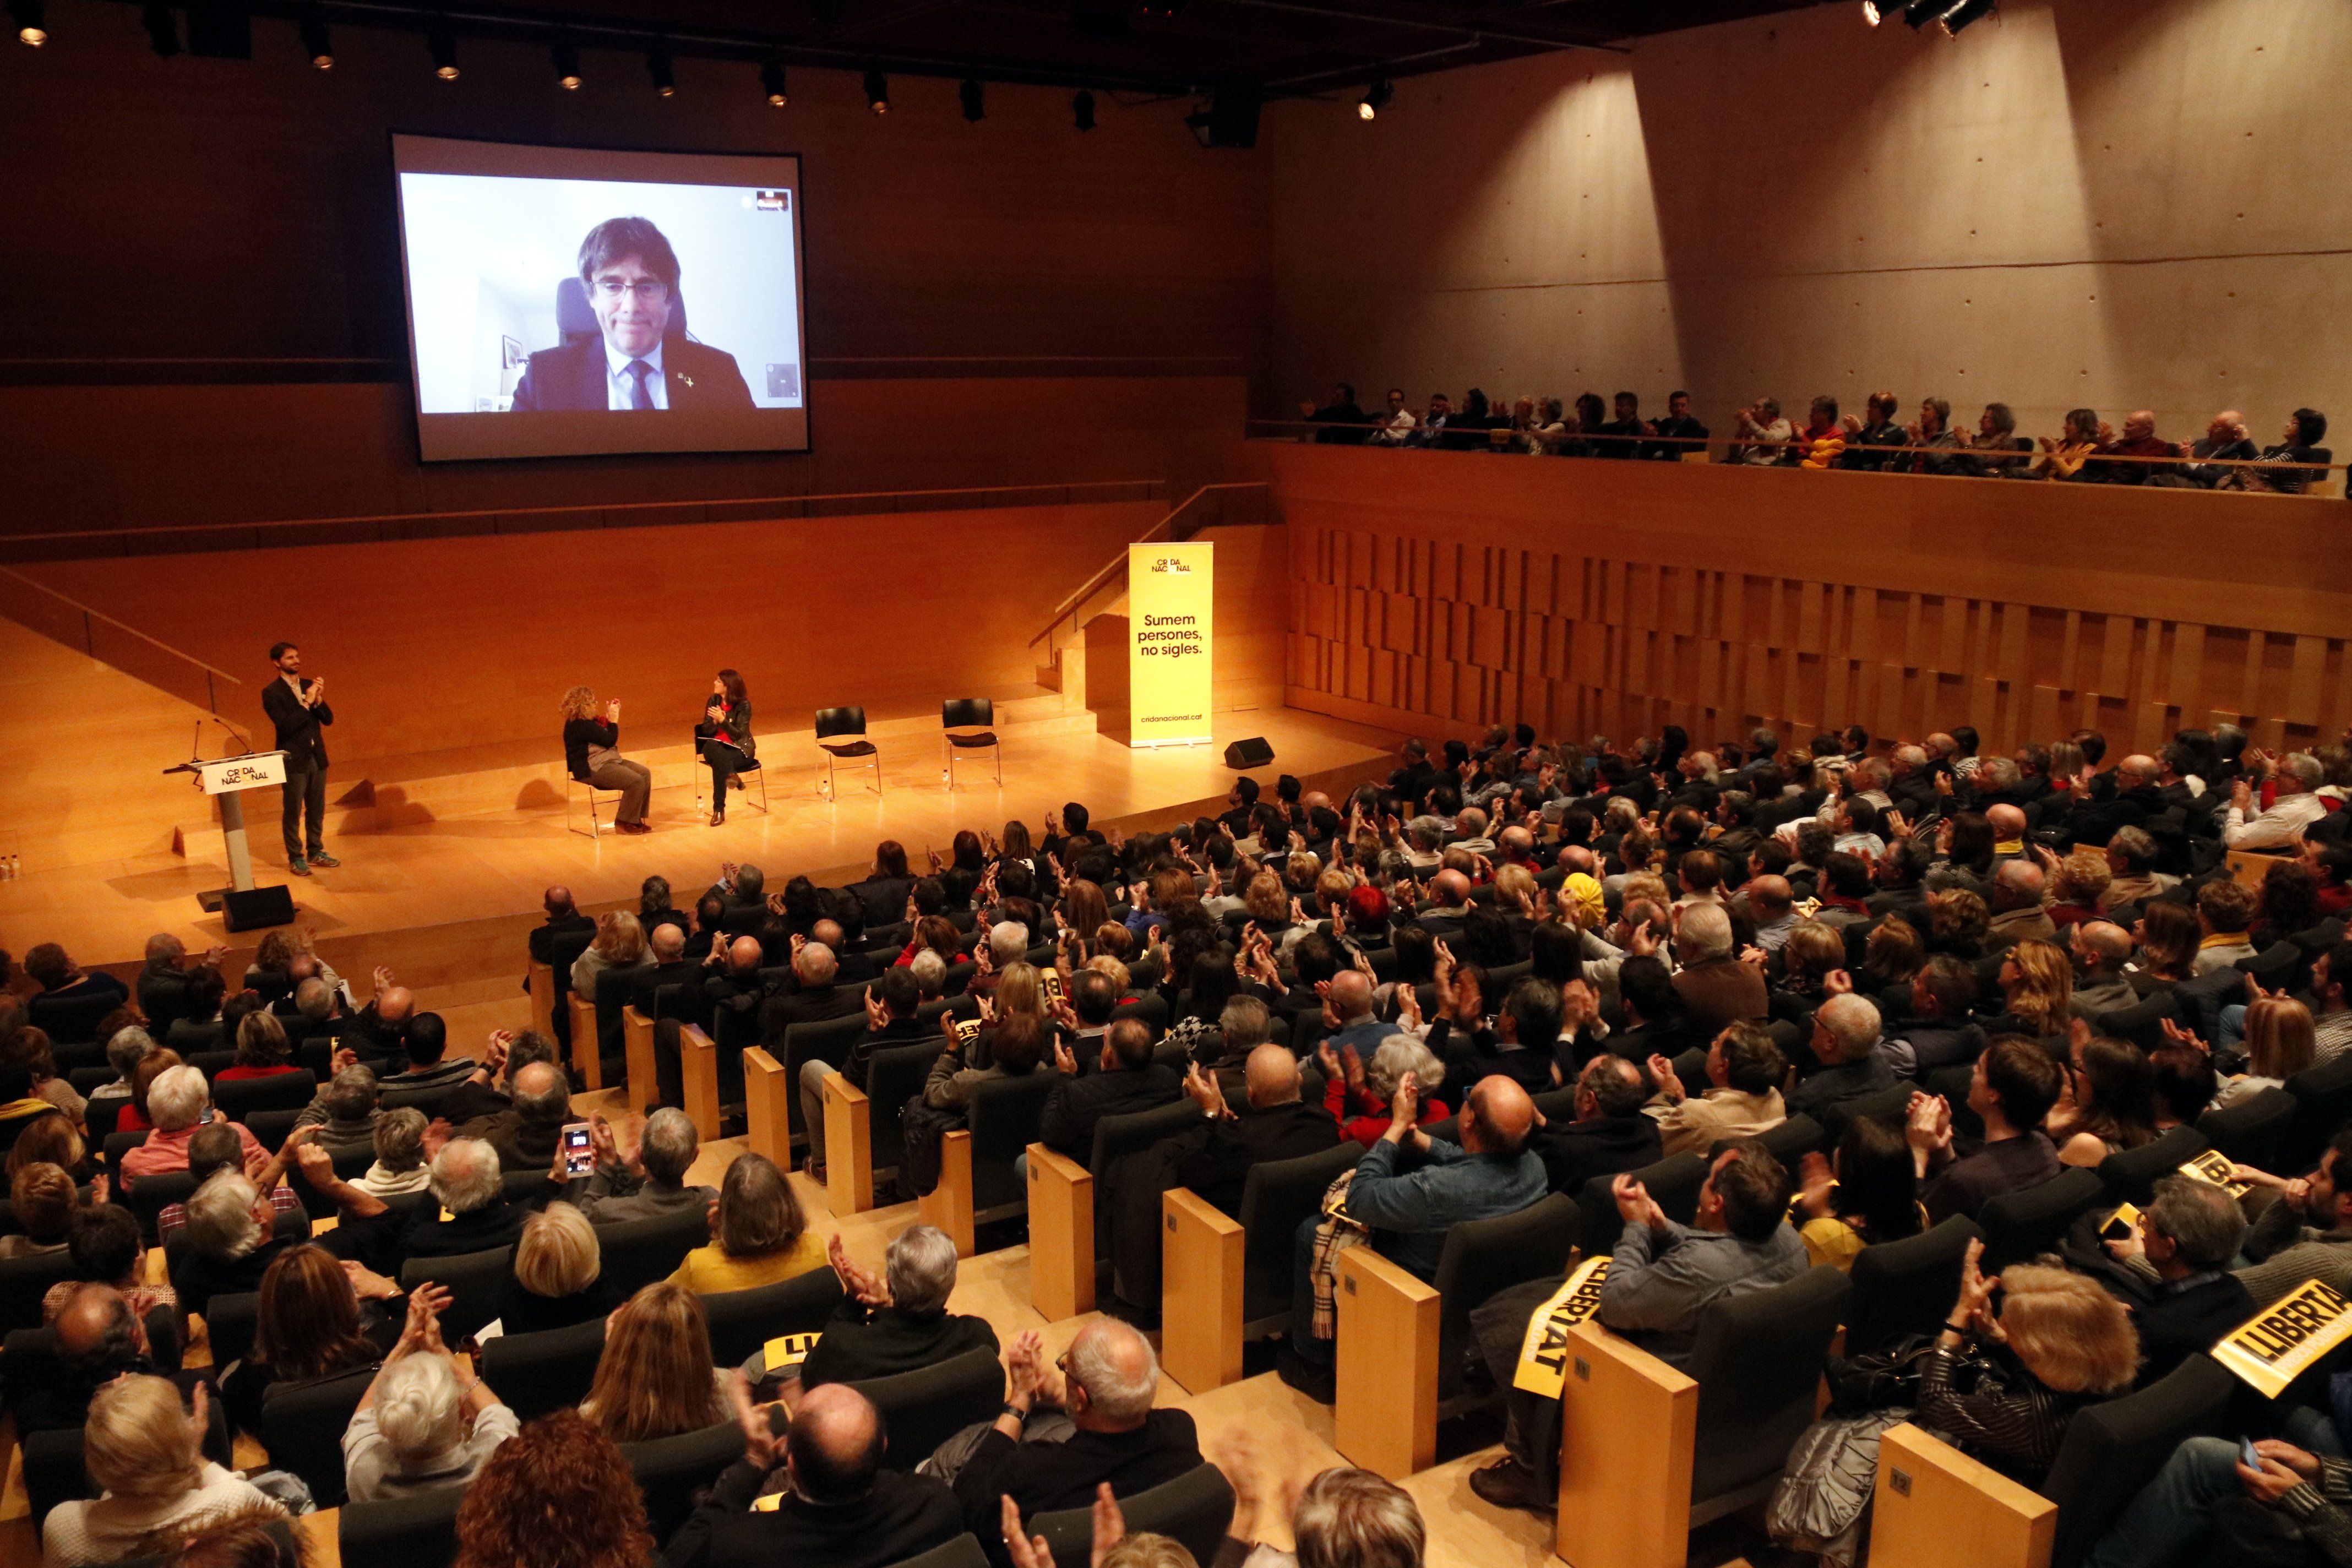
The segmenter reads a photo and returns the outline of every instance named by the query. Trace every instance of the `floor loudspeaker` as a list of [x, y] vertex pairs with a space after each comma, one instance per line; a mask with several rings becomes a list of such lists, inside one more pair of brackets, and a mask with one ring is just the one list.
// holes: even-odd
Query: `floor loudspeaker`
[[247, 890], [226, 890], [223, 905], [226, 927], [231, 931], [292, 924], [296, 915], [289, 887], [280, 884]]
[[1230, 768], [1244, 771], [1263, 767], [1272, 763], [1275, 753], [1270, 744], [1262, 737], [1250, 737], [1231, 742], [1224, 752], [1224, 763]]

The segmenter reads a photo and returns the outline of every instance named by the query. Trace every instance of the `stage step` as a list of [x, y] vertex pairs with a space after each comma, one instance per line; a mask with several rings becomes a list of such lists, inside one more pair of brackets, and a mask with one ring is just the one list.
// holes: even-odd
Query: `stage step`
[[[337, 835], [366, 835], [458, 817], [522, 813], [560, 814], [566, 805], [566, 772], [549, 743], [517, 740], [469, 748], [336, 763], [330, 774], [329, 831]], [[946, 761], [936, 707], [926, 711], [885, 717], [869, 708], [867, 733], [880, 750], [885, 780], [935, 784]], [[998, 734], [1016, 747], [1024, 738], [1092, 731], [1095, 716], [1060, 693], [1026, 685], [994, 698]], [[811, 727], [759, 733], [760, 752], [771, 794], [814, 792], [824, 764]], [[624, 749], [653, 771], [656, 793], [707, 787], [708, 774], [691, 743]], [[172, 850], [185, 859], [218, 861], [226, 856], [221, 826], [208, 815], [191, 814], [173, 828]], [[267, 792], [253, 792], [247, 803], [248, 835], [257, 858], [277, 858], [277, 806]], [[990, 766], [983, 752], [965, 759], [971, 765]], [[624, 740], [633, 732], [625, 717]]]

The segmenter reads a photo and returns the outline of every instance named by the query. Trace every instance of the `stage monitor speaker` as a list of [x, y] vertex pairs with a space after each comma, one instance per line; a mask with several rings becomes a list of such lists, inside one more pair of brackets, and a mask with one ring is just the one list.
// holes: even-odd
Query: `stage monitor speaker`
[[1262, 737], [1251, 737], [1234, 742], [1225, 749], [1224, 763], [1230, 768], [1244, 772], [1271, 764], [1275, 754], [1270, 743]]
[[226, 930], [236, 931], [291, 924], [296, 915], [289, 887], [280, 884], [247, 890], [227, 889], [224, 892], [223, 904]]

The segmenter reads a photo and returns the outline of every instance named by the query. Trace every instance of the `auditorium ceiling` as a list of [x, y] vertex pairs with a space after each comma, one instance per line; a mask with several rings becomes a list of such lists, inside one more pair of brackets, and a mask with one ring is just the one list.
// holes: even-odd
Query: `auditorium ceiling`
[[1229, 85], [1256, 86], [1270, 97], [1337, 93], [1370, 81], [1560, 49], [1622, 50], [1642, 37], [1801, 8], [1825, 0], [494, 0], [453, 5], [446, 0], [193, 0], [187, 13], [321, 17], [329, 26], [449, 30], [459, 36], [542, 41], [562, 26], [582, 49], [667, 47], [675, 56], [778, 60], [785, 64], [1185, 95]]

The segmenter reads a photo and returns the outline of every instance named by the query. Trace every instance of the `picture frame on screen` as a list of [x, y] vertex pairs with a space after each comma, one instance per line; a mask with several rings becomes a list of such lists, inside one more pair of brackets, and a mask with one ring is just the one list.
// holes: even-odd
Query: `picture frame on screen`
[[394, 132], [391, 138], [419, 456], [425, 462], [586, 456], [809, 450], [800, 157], [796, 154], [631, 150], [453, 138]]

